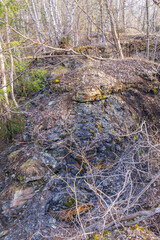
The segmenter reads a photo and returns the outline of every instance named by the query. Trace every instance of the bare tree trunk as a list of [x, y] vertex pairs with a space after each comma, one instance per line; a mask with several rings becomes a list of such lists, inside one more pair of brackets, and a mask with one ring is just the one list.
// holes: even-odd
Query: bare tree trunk
[[[43, 45], [43, 39], [40, 29], [39, 21], [37, 15], [37, 13], [35, 7], [34, 0], [31, 0], [32, 4], [33, 12], [33, 14], [31, 9], [28, 2], [27, 5], [27, 6], [32, 19], [35, 24], [39, 38], [40, 42], [42, 46], [42, 48], [44, 48]], [[34, 17], [33, 15], [34, 12]]]
[[118, 24], [120, 19], [120, 15], [119, 6], [119, 0], [115, 0], [117, 1], [114, 1], [115, 7], [115, 11], [114, 16], [116, 24]]
[[149, 28], [150, 28], [149, 24], [150, 26], [149, 21], [149, 0], [146, 0], [146, 19], [147, 21], [146, 20], [147, 24], [146, 41], [146, 56], [148, 60], [149, 58]]
[[[74, 19], [75, 14], [76, 6], [77, 5], [75, 0], [73, 0], [71, 8], [70, 19], [69, 27], [69, 31], [71, 31]], [[78, 17], [79, 19], [79, 15], [78, 13]]]
[[142, 22], [142, 32], [146, 30], [145, 29], [146, 18], [145, 9], [144, 11], [142, 10], [143, 19]]
[[56, 22], [57, 29], [58, 39], [60, 35], [60, 29], [62, 28], [58, 27], [62, 24], [61, 23], [59, 15], [59, 12], [57, 6], [57, 0], [52, 0], [52, 1], [54, 12], [55, 24]]
[[88, 15], [89, 17], [89, 4], [88, 0], [86, 0], [86, 8], [87, 14], [86, 18], [87, 26], [87, 39], [90, 40], [90, 23]]
[[11, 96], [14, 103], [17, 108], [19, 107], [15, 98], [14, 91], [13, 75], [14, 67], [13, 63], [13, 59], [12, 52], [10, 46], [10, 39], [9, 34], [8, 21], [7, 8], [3, 1], [4, 0], [0, 0], [0, 1], [2, 4], [4, 8], [5, 12], [5, 25], [6, 33], [7, 45], [8, 51], [10, 58], [10, 65], [11, 63], [10, 70], [10, 80], [11, 92]]
[[63, 30], [63, 34], [66, 34], [68, 31], [69, 19], [70, 15], [69, 6], [69, 0], [68, 0], [65, 2], [66, 12], [65, 21]]
[[110, 18], [111, 24], [112, 33], [115, 43], [116, 48], [121, 59], [125, 58], [124, 57], [120, 41], [117, 31], [115, 19], [111, 8], [110, 4], [108, 0], [106, 0], [106, 7]]
[[102, 0], [99, 0], [100, 12], [100, 21], [101, 35], [101, 41], [104, 42], [104, 29], [103, 16], [103, 7]]
[[6, 115], [7, 119], [11, 119], [11, 118], [9, 103], [7, 89], [6, 85], [7, 85], [5, 70], [5, 67], [3, 55], [3, 51], [2, 46], [0, 41], [0, 61], [1, 77], [1, 84], [4, 96], [4, 108], [6, 112]]
[[66, 13], [65, 20], [63, 29], [62, 34], [63, 32], [64, 38], [68, 41], [71, 37], [70, 35], [69, 37], [69, 33], [71, 36], [71, 30], [72, 32], [73, 25], [75, 14], [76, 7], [77, 5], [75, 0], [69, 1], [71, 0], [67, 0], [65, 1]]
[[51, 44], [53, 42], [52, 39], [51, 33], [50, 24], [47, 11], [45, 0], [42, 0], [44, 14], [47, 27], [48, 31], [49, 42], [50, 40]]
[[122, 14], [123, 26], [124, 34], [126, 31], [126, 0], [123, 0], [122, 9]]
[[155, 31], [155, 27], [156, 13], [156, 6], [154, 6], [153, 14], [151, 20], [152, 20], [151, 23], [150, 30], [153, 34]]
[[53, 14], [53, 5], [51, 0], [47, 0], [49, 1], [49, 8], [52, 21], [53, 31], [54, 29], [55, 41], [57, 45], [59, 41], [58, 27], [56, 23], [55, 18]]
[[80, 30], [80, 15], [78, 11], [78, 16], [76, 26], [76, 46], [80, 45], [79, 44]]

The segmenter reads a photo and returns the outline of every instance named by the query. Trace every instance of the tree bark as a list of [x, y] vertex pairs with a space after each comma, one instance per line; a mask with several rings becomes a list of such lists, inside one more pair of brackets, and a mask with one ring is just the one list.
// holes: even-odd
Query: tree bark
[[69, 11], [70, 13], [69, 8], [69, 0], [65, 1], [66, 12], [65, 21], [63, 29], [63, 34], [65, 35], [68, 31], [69, 17], [70, 16]]
[[[3, 51], [2, 46], [0, 41], [0, 61], [1, 77], [1, 84], [3, 92], [4, 98], [4, 108], [7, 119], [11, 119], [11, 118], [9, 103], [7, 89], [6, 85], [7, 85], [5, 70], [5, 66], [4, 61]], [[1, 35], [1, 32], [0, 34]], [[1, 40], [1, 37], [0, 38]]]
[[54, 32], [56, 45], [58, 44], [59, 40], [58, 25], [56, 23], [55, 18], [53, 14], [53, 5], [51, 0], [47, 0], [49, 1], [49, 8], [52, 21], [52, 24]]
[[146, 22], [147, 26], [146, 39], [146, 56], [148, 60], [149, 58], [149, 33], [150, 29], [149, 16], [149, 0], [146, 0]]
[[52, 38], [50, 24], [48, 16], [46, 4], [45, 0], [42, 0], [44, 14], [47, 27], [48, 31], [48, 36], [50, 43], [53, 43]]
[[124, 34], [126, 31], [126, 0], [123, 0], [122, 9], [122, 14], [123, 26]]
[[[75, 13], [76, 7], [77, 5], [75, 0], [73, 0], [71, 8], [70, 18], [69, 27], [69, 31], [71, 31], [73, 24]], [[78, 17], [79, 19], [79, 14]]]
[[101, 41], [104, 42], [104, 24], [103, 21], [104, 23], [103, 18], [103, 7], [102, 0], [99, 0], [100, 12], [100, 21], [101, 35]]
[[[43, 39], [40, 29], [39, 21], [37, 15], [34, 2], [33, 0], [30, 1], [32, 2], [33, 14], [31, 8], [30, 7], [28, 2], [27, 1], [27, 6], [32, 19], [35, 24], [39, 38], [39, 40], [42, 46], [42, 48], [44, 48], [43, 45]], [[34, 12], [34, 17], [33, 15]]]

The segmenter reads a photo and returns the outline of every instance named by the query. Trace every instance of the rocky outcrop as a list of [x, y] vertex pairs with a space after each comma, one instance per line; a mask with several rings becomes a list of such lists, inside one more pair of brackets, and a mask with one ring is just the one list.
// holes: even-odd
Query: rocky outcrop
[[[153, 176], [159, 170], [155, 166], [158, 161], [159, 155], [154, 156], [154, 162], [150, 162], [149, 158], [153, 153], [149, 148], [148, 133], [158, 141], [158, 134], [155, 136], [155, 129], [160, 128], [159, 79], [156, 67], [153, 63], [149, 62], [130, 59], [122, 60], [109, 60], [102, 61], [81, 60], [67, 71], [62, 68], [62, 74], [57, 75], [57, 70], [51, 73], [51, 83], [50, 88], [33, 99], [30, 106], [31, 117], [28, 117], [22, 143], [13, 146], [2, 154], [7, 163], [3, 170], [5, 185], [2, 185], [1, 199], [3, 216], [9, 218], [9, 224], [21, 224], [17, 228], [5, 233], [5, 239], [16, 239], [17, 235], [21, 239], [30, 237], [34, 235], [34, 239], [39, 239], [40, 234], [51, 239], [59, 239], [66, 234], [66, 238], [82, 235], [81, 230], [85, 230], [90, 225], [97, 223], [96, 231], [101, 230], [98, 226], [102, 219], [107, 224], [125, 214], [128, 206], [130, 214], [139, 210], [138, 205], [144, 208], [156, 207], [158, 203], [158, 184], [156, 179], [151, 190], [149, 184]], [[143, 220], [134, 219], [130, 220], [144, 225]], [[156, 200], [153, 205], [148, 195], [152, 196]], [[75, 230], [80, 222], [80, 227], [78, 235]], [[145, 186], [149, 186], [142, 196], [141, 194]], [[64, 232], [69, 226], [70, 232]], [[71, 228], [71, 222], [76, 224]]]

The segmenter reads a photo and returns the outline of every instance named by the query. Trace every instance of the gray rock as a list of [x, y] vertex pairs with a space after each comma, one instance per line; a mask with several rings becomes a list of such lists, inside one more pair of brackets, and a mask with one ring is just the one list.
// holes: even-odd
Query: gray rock
[[55, 224], [56, 223], [56, 219], [51, 217], [52, 218], [49, 218], [48, 222], [51, 224]]
[[53, 105], [54, 101], [51, 101], [48, 103], [48, 107], [49, 106]]
[[55, 159], [51, 154], [44, 152], [40, 153], [42, 154], [43, 160], [47, 165], [53, 169], [55, 169], [58, 165], [57, 161]]
[[23, 135], [23, 140], [24, 142], [28, 142], [31, 141], [31, 136], [29, 132], [24, 132]]

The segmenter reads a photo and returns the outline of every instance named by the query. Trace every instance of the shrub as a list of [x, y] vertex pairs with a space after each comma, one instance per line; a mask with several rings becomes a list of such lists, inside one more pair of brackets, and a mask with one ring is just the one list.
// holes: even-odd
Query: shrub
[[11, 118], [10, 120], [6, 120], [3, 118], [0, 119], [0, 139], [5, 140], [11, 140], [13, 136], [15, 133], [19, 133], [23, 131], [24, 129], [25, 123], [25, 119], [20, 116], [20, 114], [12, 114]]
[[[16, 84], [15, 92], [18, 96], [22, 97], [23, 96], [31, 97], [32, 96], [39, 91], [44, 88], [45, 79], [47, 76], [47, 71], [43, 69], [34, 69], [30, 70], [27, 70], [19, 79]], [[18, 75], [23, 72], [26, 66], [24, 65], [18, 65], [16, 61], [15, 63], [16, 67], [15, 69], [17, 74]]]

